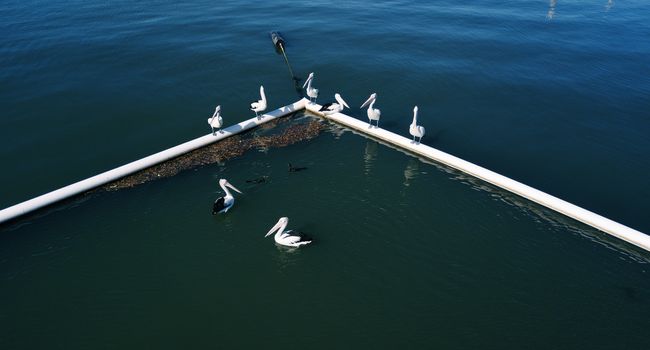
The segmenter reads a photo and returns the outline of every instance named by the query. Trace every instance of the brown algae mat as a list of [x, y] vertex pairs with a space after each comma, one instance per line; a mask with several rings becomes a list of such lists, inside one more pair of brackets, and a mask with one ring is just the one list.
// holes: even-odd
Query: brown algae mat
[[323, 120], [312, 117], [298, 118], [294, 115], [277, 119], [245, 133], [235, 135], [207, 146], [197, 149], [186, 154], [132, 174], [103, 186], [102, 190], [111, 191], [133, 187], [149, 181], [173, 176], [182, 171], [202, 166], [225, 161], [242, 155], [252, 149], [266, 149], [284, 147], [314, 138], [327, 128], [327, 124]]

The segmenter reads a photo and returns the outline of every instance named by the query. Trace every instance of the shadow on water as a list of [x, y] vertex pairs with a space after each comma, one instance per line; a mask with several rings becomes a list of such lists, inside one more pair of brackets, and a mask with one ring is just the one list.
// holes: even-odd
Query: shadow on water
[[[355, 134], [360, 135], [369, 139], [364, 152], [364, 167], [367, 175], [370, 170], [377, 151], [372, 149], [379, 143], [413, 157], [422, 162], [433, 166], [440, 170], [449, 174], [451, 178], [466, 184], [474, 189], [488, 193], [495, 199], [517, 208], [538, 222], [543, 221], [558, 229], [563, 229], [585, 238], [606, 248], [620, 253], [631, 260], [640, 263], [650, 263], [650, 255], [643, 249], [619, 239], [585, 224], [556, 212], [550, 209], [476, 178], [458, 170], [411, 153], [405, 149], [398, 148], [393, 145], [347, 128], [343, 131], [338, 128], [331, 128], [326, 131], [341, 135], [345, 131], [350, 131]], [[405, 186], [409, 179], [408, 177], [412, 172], [413, 166], [409, 164], [405, 172]]]
[[454, 174], [453, 178], [469, 185], [474, 189], [489, 193], [495, 200], [499, 200], [520, 210], [538, 222], [544, 222], [550, 224], [552, 227], [565, 230], [578, 235], [602, 246], [606, 248], [620, 253], [624, 256], [636, 262], [643, 263], [650, 263], [650, 255], [643, 249], [626, 242], [578, 221], [563, 215], [536, 203], [473, 177], [439, 164], [433, 164], [438, 168], [450, 174]]

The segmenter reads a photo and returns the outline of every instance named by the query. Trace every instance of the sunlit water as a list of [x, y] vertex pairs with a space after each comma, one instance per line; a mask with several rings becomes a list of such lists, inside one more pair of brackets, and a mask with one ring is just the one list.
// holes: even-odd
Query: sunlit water
[[[431, 164], [334, 126], [317, 138], [285, 148], [256, 152], [129, 189], [76, 198], [0, 228], [0, 348], [363, 348], [522, 349], [647, 349], [650, 345], [646, 332], [650, 307], [649, 254], [450, 169]], [[0, 6], [0, 155], [2, 160], [0, 204], [5, 207], [209, 132], [206, 120], [220, 103], [226, 126], [254, 116], [248, 108], [263, 83], [272, 109], [299, 99], [282, 58], [274, 52], [267, 32], [280, 29], [286, 37], [288, 58], [299, 78], [314, 70], [323, 103], [339, 92], [353, 108], [347, 113], [365, 120], [365, 112], [357, 107], [376, 91], [384, 128], [406, 136], [414, 104], [420, 107], [419, 121], [428, 130], [423, 142], [548, 192], [641, 231], [649, 233], [650, 95], [650, 11], [643, 1], [483, 1], [469, 4], [392, 1], [379, 4], [367, 1], [242, 3], [238, 1], [175, 3], [164, 2], [6, 1]], [[281, 215], [290, 217], [289, 227], [313, 236], [314, 244], [297, 250], [280, 249], [266, 233]], [[223, 176], [244, 192], [226, 216], [210, 216], [212, 201], [221, 194], [216, 181]], [[268, 175], [268, 183], [248, 185], [244, 180]], [[296, 173], [287, 173], [287, 162], [309, 169]]]

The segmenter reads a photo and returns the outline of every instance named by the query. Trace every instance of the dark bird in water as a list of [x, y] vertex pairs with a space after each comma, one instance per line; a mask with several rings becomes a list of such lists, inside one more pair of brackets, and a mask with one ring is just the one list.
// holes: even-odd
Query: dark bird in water
[[246, 183], [255, 183], [253, 184], [265, 183], [267, 180], [268, 176], [264, 176], [254, 179], [246, 180]]
[[300, 171], [305, 170], [308, 168], [306, 167], [295, 167], [290, 163], [288, 163], [288, 171], [291, 172], [296, 172]]

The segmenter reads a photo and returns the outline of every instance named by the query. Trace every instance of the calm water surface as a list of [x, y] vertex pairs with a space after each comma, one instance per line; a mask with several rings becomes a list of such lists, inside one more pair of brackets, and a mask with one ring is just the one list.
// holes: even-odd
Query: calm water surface
[[[206, 166], [131, 189], [76, 198], [0, 229], [0, 345], [3, 349], [82, 348], [362, 348], [521, 349], [647, 349], [650, 305], [649, 255], [577, 223], [451, 170], [421, 160], [334, 126], [314, 140], [279, 149], [253, 151], [225, 163]], [[251, 118], [248, 106], [263, 83], [272, 109], [298, 99], [282, 58], [274, 52], [267, 32], [280, 29], [288, 40], [287, 53], [297, 76], [315, 72], [322, 103], [339, 91], [351, 106], [350, 115], [365, 119], [365, 111], [356, 108], [373, 92], [378, 93], [382, 127], [406, 135], [414, 104], [427, 131], [423, 142], [555, 195], [641, 231], [649, 233], [650, 111], [650, 10], [644, 1], [481, 1], [464, 4], [453, 2], [365, 1], [173, 2], [7, 1], [0, 5], [0, 172], [0, 206], [5, 207], [209, 132], [205, 120], [219, 103], [227, 125]], [[281, 215], [290, 217], [289, 227], [310, 233], [315, 244], [296, 251], [281, 249], [264, 235]], [[216, 181], [223, 176], [244, 192], [227, 216], [210, 216], [211, 202], [221, 194]], [[310, 168], [300, 173], [286, 173], [286, 162]], [[244, 180], [265, 175], [269, 183], [253, 185]]]

